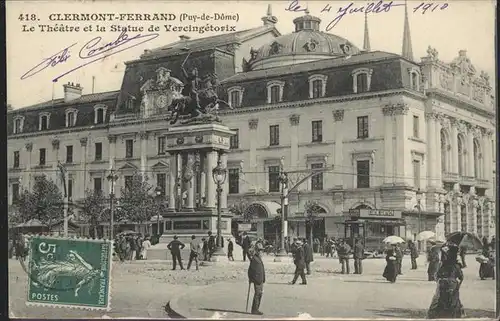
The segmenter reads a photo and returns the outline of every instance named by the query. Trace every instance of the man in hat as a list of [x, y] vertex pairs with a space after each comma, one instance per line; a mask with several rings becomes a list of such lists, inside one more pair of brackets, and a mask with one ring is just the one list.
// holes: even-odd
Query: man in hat
[[176, 270], [177, 260], [179, 263], [179, 267], [180, 265], [181, 270], [184, 270], [181, 257], [181, 252], [180, 252], [185, 246], [183, 243], [178, 240], [178, 236], [176, 235], [175, 235], [173, 240], [167, 245], [167, 247], [171, 252], [173, 262], [173, 266], [172, 270]]
[[251, 313], [258, 315], [264, 314], [259, 310], [261, 300], [263, 293], [263, 288], [265, 281], [265, 274], [264, 265], [261, 258], [261, 252], [263, 248], [261, 244], [257, 243], [254, 248], [254, 252], [250, 260], [250, 263], [248, 271], [248, 275], [249, 283], [254, 283], [254, 294]]
[[208, 248], [208, 258], [210, 259], [215, 251], [216, 244], [215, 239], [215, 237], [213, 236], [211, 231], [208, 231], [208, 244], [207, 242]]
[[246, 232], [244, 232], [241, 244], [242, 249], [243, 253], [243, 261], [246, 261], [247, 256], [250, 260], [251, 259], [248, 252], [251, 246], [251, 243], [249, 238]]
[[234, 247], [234, 245], [231, 239], [229, 238], [227, 239], [228, 243], [228, 255], [227, 253], [228, 260], [233, 261], [234, 261], [233, 253]]
[[416, 270], [417, 268], [417, 264], [416, 260], [419, 256], [419, 253], [416, 246], [414, 242], [410, 240], [408, 240], [408, 247], [410, 251], [411, 263], [412, 267], [411, 268], [412, 270]]
[[296, 267], [293, 280], [288, 284], [295, 284], [299, 276], [301, 277], [302, 283], [300, 284], [306, 285], [307, 283], [306, 276], [304, 270], [306, 266], [305, 261], [304, 251], [301, 240], [296, 240], [294, 244], [294, 252], [293, 250], [294, 263]]
[[362, 264], [364, 257], [364, 247], [362, 242], [360, 239], [356, 239], [353, 252], [354, 263], [354, 267], [355, 271], [354, 274], [362, 274], [363, 269]]
[[341, 265], [341, 273], [344, 274], [350, 274], [350, 267], [349, 256], [351, 251], [351, 247], [346, 243], [344, 239], [340, 239], [339, 241], [339, 245], [337, 249], [338, 257], [339, 257], [339, 261]]
[[310, 264], [314, 259], [313, 258], [313, 251], [311, 245], [308, 244], [307, 239], [304, 239], [303, 244], [304, 254], [304, 258], [306, 267], [307, 275], [311, 275]]
[[438, 272], [440, 261], [440, 247], [434, 241], [430, 241], [428, 242], [432, 245], [431, 246], [428, 250], [427, 257], [427, 259], [429, 263], [427, 272], [428, 276], [428, 281], [436, 281], [436, 273]]
[[208, 261], [208, 243], [206, 239], [207, 238], [202, 238], [202, 247], [203, 259], [204, 261]]
[[194, 235], [192, 235], [190, 245], [190, 255], [187, 267], [187, 270], [189, 270], [194, 259], [196, 266], [196, 270], [199, 270], [198, 261], [198, 257], [200, 249], [200, 245], [198, 241], [196, 240], [196, 236]]

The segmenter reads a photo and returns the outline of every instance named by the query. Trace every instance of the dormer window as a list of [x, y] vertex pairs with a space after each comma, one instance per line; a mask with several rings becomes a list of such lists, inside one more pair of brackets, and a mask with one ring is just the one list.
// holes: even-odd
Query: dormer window
[[76, 121], [78, 112], [78, 110], [71, 108], [67, 110], [66, 111], [66, 123], [65, 121], [66, 127], [72, 127], [76, 125]]
[[412, 90], [419, 91], [420, 89], [420, 74], [417, 68], [411, 68], [410, 70], [409, 68], [410, 82], [410, 87]]
[[353, 92], [356, 93], [360, 93], [367, 92], [371, 90], [371, 79], [373, 71], [372, 69], [364, 68], [360, 68], [355, 70], [351, 73], [351, 74], [353, 78]]
[[283, 98], [283, 93], [285, 82], [281, 81], [272, 81], [267, 84], [267, 91], [268, 103], [272, 104], [282, 102]]
[[50, 121], [50, 113], [41, 113], [39, 116], [39, 130], [45, 130], [49, 129]]
[[15, 116], [13, 120], [14, 121], [14, 125], [13, 132], [14, 134], [18, 134], [23, 132], [24, 120], [24, 116]]
[[313, 75], [309, 77], [309, 98], [320, 98], [325, 96], [326, 92], [326, 88], [327, 78], [329, 78], [325, 75]]
[[103, 105], [96, 105], [94, 108], [94, 123], [97, 124], [103, 124], [105, 120], [107, 108], [107, 106]]
[[232, 87], [228, 89], [229, 103], [232, 108], [236, 108], [241, 107], [244, 89], [239, 86], [235, 86], [237, 87]]

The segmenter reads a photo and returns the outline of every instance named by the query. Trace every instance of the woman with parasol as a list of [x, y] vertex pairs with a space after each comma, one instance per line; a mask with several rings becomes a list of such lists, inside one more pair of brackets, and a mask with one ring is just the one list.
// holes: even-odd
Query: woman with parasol
[[441, 247], [441, 265], [436, 275], [437, 281], [437, 288], [428, 311], [428, 318], [431, 319], [444, 318], [448, 319], [453, 318], [461, 318], [463, 315], [463, 307], [460, 300], [459, 293], [460, 287], [464, 279], [461, 267], [457, 260], [458, 258], [459, 247], [456, 244], [448, 242]]
[[396, 243], [392, 244], [392, 248], [388, 249], [386, 255], [386, 266], [383, 273], [383, 277], [392, 283], [395, 283], [398, 273], [398, 268], [396, 256]]

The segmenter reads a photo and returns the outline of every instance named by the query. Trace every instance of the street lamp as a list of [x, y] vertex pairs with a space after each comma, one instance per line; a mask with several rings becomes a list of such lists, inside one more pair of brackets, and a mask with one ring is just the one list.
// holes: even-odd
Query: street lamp
[[115, 183], [118, 179], [119, 178], [114, 169], [110, 169], [111, 173], [107, 176], [107, 178], [111, 185], [110, 196], [110, 240], [113, 240], [114, 226], [114, 187]]
[[217, 187], [216, 191], [217, 195], [217, 215], [218, 213], [217, 230], [216, 251], [214, 252], [214, 256], [224, 256], [224, 252], [222, 247], [221, 222], [221, 202], [222, 186], [226, 180], [227, 172], [226, 168], [222, 167], [222, 163], [220, 157], [217, 163], [217, 166], [212, 170], [212, 174], [215, 184], [216, 182]]
[[285, 249], [285, 236], [287, 231], [286, 212], [286, 208], [288, 201], [288, 174], [284, 170], [284, 156], [280, 160], [280, 171], [279, 180], [281, 187], [281, 197], [280, 195], [281, 203], [281, 232], [280, 249], [275, 258], [274, 261], [279, 262], [281, 257], [287, 255]]
[[[421, 202], [423, 193], [421, 192], [420, 187], [416, 192], [416, 197], [418, 209], [418, 236], [421, 232], [421, 216], [422, 212], [421, 207]], [[418, 244], [421, 245], [421, 243]], [[421, 248], [420, 249], [421, 251]]]
[[157, 186], [154, 191], [155, 193], [155, 197], [157, 204], [158, 209], [157, 214], [157, 234], [159, 237], [160, 233], [160, 209], [159, 205], [161, 204], [161, 200], [163, 193], [163, 188], [162, 188], [159, 186]]

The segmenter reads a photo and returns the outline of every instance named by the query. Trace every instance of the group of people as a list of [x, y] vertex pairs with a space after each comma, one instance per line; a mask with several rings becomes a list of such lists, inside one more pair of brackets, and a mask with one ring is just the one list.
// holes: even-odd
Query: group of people
[[127, 260], [129, 261], [136, 260], [147, 260], [147, 252], [151, 245], [151, 239], [149, 235], [144, 236], [144, 238], [142, 234], [119, 234], [115, 240], [115, 251], [119, 259], [123, 262]]

